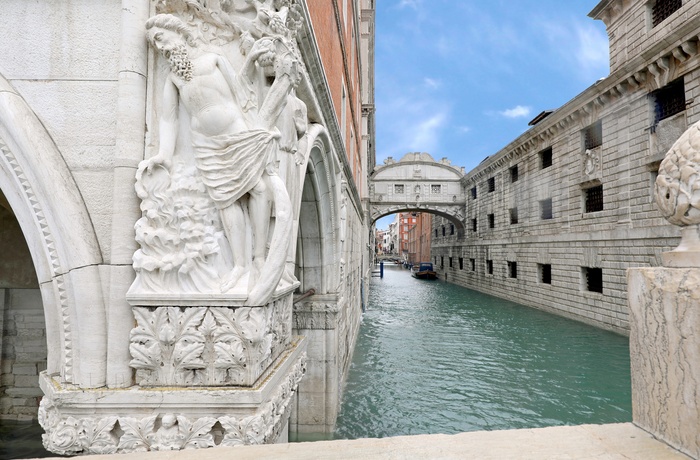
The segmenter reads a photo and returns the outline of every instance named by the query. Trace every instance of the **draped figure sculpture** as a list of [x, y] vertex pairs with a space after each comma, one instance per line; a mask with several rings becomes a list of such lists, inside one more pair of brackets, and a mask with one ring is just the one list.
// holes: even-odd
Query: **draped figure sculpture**
[[[157, 14], [146, 23], [148, 42], [170, 63], [170, 71], [165, 79], [159, 116], [158, 154], [141, 163], [137, 176], [137, 188], [160, 168], [172, 172], [172, 160], [183, 124], [179, 118], [185, 115], [188, 119], [192, 153], [197, 173], [209, 198], [216, 208], [228, 246], [228, 253], [223, 256], [233, 266], [220, 274], [219, 293], [246, 292], [246, 305], [263, 305], [269, 300], [283, 275], [292, 226], [291, 205], [285, 185], [278, 175], [275, 166], [280, 150], [278, 124], [293, 88], [299, 81], [299, 62], [281, 38], [265, 36], [256, 39], [248, 34], [244, 49], [245, 59], [238, 72], [223, 55], [201, 49], [195, 43], [192, 32], [182, 20], [172, 14]], [[256, 82], [263, 73], [263, 68], [275, 78], [263, 95], [258, 94]], [[271, 235], [270, 221], [274, 206], [274, 224]]]

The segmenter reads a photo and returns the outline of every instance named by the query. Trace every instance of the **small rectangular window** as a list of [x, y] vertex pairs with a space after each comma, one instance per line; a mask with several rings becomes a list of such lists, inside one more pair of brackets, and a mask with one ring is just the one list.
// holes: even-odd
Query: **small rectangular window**
[[394, 186], [394, 193], [397, 194], [404, 194], [404, 185], [402, 184], [397, 184], [395, 185]]
[[472, 199], [476, 199], [477, 197], [477, 187], [475, 186], [471, 188], [471, 195]]
[[603, 285], [602, 270], [601, 268], [583, 267], [582, 269], [583, 283], [587, 291], [594, 292], [603, 293]]
[[436, 228], [434, 232], [435, 234], [435, 238], [439, 237], [438, 236], [438, 229]]
[[553, 219], [552, 199], [550, 198], [543, 200], [539, 201], [540, 209], [540, 216], [542, 220], [546, 220]]
[[464, 261], [462, 257], [460, 257], [459, 259], [458, 257], [459, 269], [462, 270], [463, 270], [464, 267], [463, 266], [464, 264], [463, 263]]
[[496, 178], [492, 177], [487, 180], [488, 193], [493, 192], [495, 191], [495, 179]]
[[442, 227], [442, 235], [443, 237], [446, 236], [446, 230], [444, 224]]
[[431, 184], [431, 193], [434, 194], [440, 194], [441, 192], [441, 185], [437, 184], [433, 184], [432, 186]]
[[585, 150], [593, 149], [597, 147], [602, 145], [603, 141], [602, 128], [602, 123], [599, 119], [598, 121], [589, 126], [582, 131], [584, 146]]
[[470, 258], [470, 268], [472, 272], [474, 272], [476, 271], [476, 267], [475, 260], [474, 258]]
[[472, 230], [473, 232], [477, 232], [477, 220], [478, 219], [474, 218], [472, 220], [471, 218]]
[[441, 269], [444, 268], [444, 256], [441, 256], [440, 259], [440, 265]]
[[683, 78], [679, 78], [664, 87], [653, 92], [650, 95], [654, 108], [654, 127], [660, 121], [670, 117], [685, 110], [686, 106], [684, 82]]
[[491, 260], [486, 260], [486, 268], [487, 274], [492, 275], [493, 275], [493, 261]]
[[495, 228], [495, 215], [493, 214], [488, 214], [488, 222], [489, 228]]
[[509, 210], [510, 220], [510, 224], [517, 224], [518, 222], [518, 209], [516, 208], [510, 208]]
[[454, 224], [450, 224], [450, 235], [454, 235], [455, 231], [455, 229]]
[[601, 211], [603, 210], [603, 188], [602, 184], [597, 186], [588, 188], [584, 190], [585, 196], [585, 212], [587, 213]]
[[508, 270], [508, 274], [509, 278], [517, 278], [517, 262], [513, 261], [509, 261], [507, 262]]
[[545, 284], [551, 284], [551, 264], [538, 264], [538, 269], [539, 279], [540, 283]]
[[548, 148], [543, 150], [539, 153], [540, 159], [541, 169], [544, 169], [552, 166], [553, 162], [553, 151], [551, 147]]
[[672, 14], [676, 11], [681, 8], [682, 4], [682, 0], [656, 0], [652, 8], [652, 23], [653, 27], [657, 26]]
[[452, 268], [453, 266], [453, 258], [451, 257], [448, 258], [449, 268]]
[[510, 173], [511, 183], [513, 183], [517, 181], [518, 179], [518, 165], [517, 165], [510, 167]]

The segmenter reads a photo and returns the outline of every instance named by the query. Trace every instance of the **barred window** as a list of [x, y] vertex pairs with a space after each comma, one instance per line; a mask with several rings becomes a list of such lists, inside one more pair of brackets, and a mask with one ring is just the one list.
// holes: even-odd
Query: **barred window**
[[653, 102], [654, 108], [654, 126], [660, 121], [670, 117], [685, 110], [686, 104], [684, 83], [683, 78], [679, 78], [662, 88], [651, 93], [650, 96]]
[[553, 152], [551, 147], [539, 152], [541, 169], [544, 169], [552, 166], [553, 162]]
[[404, 185], [402, 184], [397, 184], [395, 185], [394, 186], [394, 193], [397, 194], [404, 194]]
[[495, 228], [495, 215], [493, 214], [488, 214], [488, 222], [489, 228]]
[[595, 148], [602, 145], [602, 123], [600, 120], [589, 126], [582, 131], [584, 146], [586, 150]]
[[487, 274], [492, 275], [493, 275], [493, 261], [491, 260], [486, 260], [486, 268]]
[[582, 267], [583, 284], [587, 291], [594, 292], [603, 293], [603, 287], [602, 268]]
[[516, 208], [511, 208], [510, 210], [509, 208], [510, 220], [511, 225], [513, 224], [517, 224], [518, 222], [518, 209]]
[[510, 173], [511, 183], [513, 183], [517, 181], [519, 177], [518, 174], [519, 174], [518, 169], [518, 165], [517, 165], [510, 167]]
[[681, 8], [682, 4], [682, 0], [656, 0], [656, 1], [652, 8], [652, 23], [654, 27], [662, 22], [672, 14], [676, 11]]
[[538, 264], [538, 269], [539, 279], [540, 283], [545, 284], [551, 284], [551, 264]]
[[509, 261], [507, 262], [508, 270], [508, 274], [510, 278], [517, 278], [517, 262], [513, 261]]
[[496, 191], [495, 190], [495, 179], [494, 177], [490, 177], [487, 182], [488, 188], [488, 193]]
[[544, 200], [539, 201], [540, 209], [540, 216], [542, 220], [553, 219], [552, 200], [553, 199], [549, 198]]
[[477, 187], [475, 186], [471, 188], [471, 195], [472, 199], [476, 199], [477, 197]]
[[437, 184], [433, 184], [432, 186], [431, 184], [431, 193], [434, 194], [440, 194], [441, 192], [441, 185]]
[[587, 213], [601, 211], [603, 210], [603, 188], [602, 184], [597, 186], [585, 189], [585, 212]]

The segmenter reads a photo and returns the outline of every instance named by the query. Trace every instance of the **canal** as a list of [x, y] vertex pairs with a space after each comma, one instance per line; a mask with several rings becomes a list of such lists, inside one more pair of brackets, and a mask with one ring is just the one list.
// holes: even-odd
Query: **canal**
[[628, 338], [444, 282], [413, 279], [407, 270], [388, 266], [383, 279], [371, 279], [370, 298], [360, 331], [337, 425], [336, 438], [355, 438], [541, 427], [559, 425], [596, 424], [632, 421]]

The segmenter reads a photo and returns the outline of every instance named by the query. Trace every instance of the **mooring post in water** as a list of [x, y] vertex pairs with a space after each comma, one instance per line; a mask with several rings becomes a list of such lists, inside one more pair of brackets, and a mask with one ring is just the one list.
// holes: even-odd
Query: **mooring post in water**
[[383, 278], [384, 268], [384, 262], [382, 261], [380, 261], [380, 278]]

